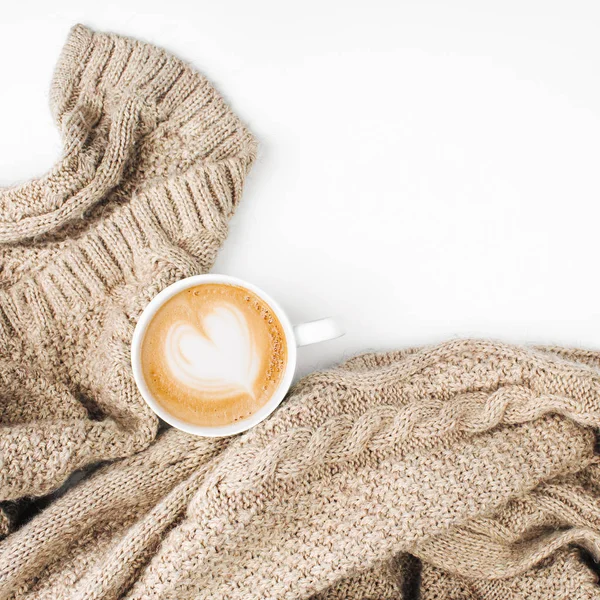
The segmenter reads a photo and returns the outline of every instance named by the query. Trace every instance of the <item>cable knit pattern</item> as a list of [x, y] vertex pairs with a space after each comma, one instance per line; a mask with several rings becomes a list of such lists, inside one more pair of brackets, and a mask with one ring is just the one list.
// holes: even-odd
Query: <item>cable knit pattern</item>
[[[95, 462], [129, 456], [147, 446], [156, 434], [157, 420], [137, 393], [129, 363], [129, 346], [135, 321], [146, 303], [161, 289], [183, 277], [208, 271], [227, 233], [227, 224], [240, 199], [243, 183], [256, 153], [252, 136], [204, 77], [175, 57], [151, 45], [115, 35], [100, 34], [79, 25], [72, 30], [56, 68], [51, 90], [51, 109], [63, 139], [63, 157], [47, 175], [15, 187], [0, 190], [0, 480], [0, 502], [43, 495], [57, 488], [75, 470]], [[8, 512], [0, 511], [0, 534], [8, 531]]]
[[310, 598], [314, 600], [415, 598], [420, 589], [421, 598], [499, 599], [504, 598], [600, 598], [594, 576], [573, 547], [600, 558], [600, 467], [595, 451], [595, 431], [600, 424], [600, 369], [597, 362], [575, 351], [515, 347], [498, 343], [464, 340], [426, 348], [357, 357], [332, 370], [308, 376], [296, 386], [272, 417], [237, 438], [222, 440], [196, 438], [174, 430], [165, 431], [148, 450], [97, 471], [0, 543], [0, 597], [13, 599], [84, 599]]

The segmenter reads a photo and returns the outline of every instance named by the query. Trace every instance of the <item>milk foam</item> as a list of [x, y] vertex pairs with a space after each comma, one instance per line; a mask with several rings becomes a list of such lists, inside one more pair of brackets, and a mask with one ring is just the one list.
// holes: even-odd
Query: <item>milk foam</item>
[[254, 385], [259, 373], [261, 358], [245, 315], [233, 305], [224, 302], [205, 314], [198, 314], [198, 321], [202, 326], [202, 331], [190, 322], [179, 320], [172, 323], [167, 333], [164, 348], [166, 362], [173, 376], [179, 383], [195, 390], [209, 392], [207, 398], [218, 399], [242, 392], [254, 397]]

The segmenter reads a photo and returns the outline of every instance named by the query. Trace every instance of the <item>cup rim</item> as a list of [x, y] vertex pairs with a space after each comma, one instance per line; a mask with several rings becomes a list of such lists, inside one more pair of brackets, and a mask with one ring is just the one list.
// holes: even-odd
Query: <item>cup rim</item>
[[[179, 280], [158, 293], [144, 308], [139, 318], [134, 331], [131, 344], [131, 364], [135, 383], [146, 404], [163, 420], [172, 426], [185, 432], [204, 437], [226, 437], [247, 431], [268, 417], [279, 405], [290, 388], [295, 371], [297, 356], [297, 350], [292, 325], [286, 314], [276, 301], [256, 285], [236, 277], [219, 274], [201, 274]], [[160, 307], [168, 300], [180, 292], [195, 286], [210, 283], [217, 283], [242, 287], [254, 293], [269, 305], [281, 323], [287, 343], [287, 362], [284, 375], [278, 387], [266, 404], [249, 417], [231, 424], [213, 427], [191, 424], [172, 415], [155, 400], [145, 382], [141, 365], [141, 346], [148, 325]]]

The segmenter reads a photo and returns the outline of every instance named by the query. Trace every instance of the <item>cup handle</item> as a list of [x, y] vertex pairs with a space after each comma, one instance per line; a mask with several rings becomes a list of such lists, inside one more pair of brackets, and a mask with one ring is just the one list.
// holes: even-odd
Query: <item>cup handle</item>
[[337, 338], [343, 336], [345, 332], [339, 323], [334, 319], [329, 317], [313, 321], [300, 324], [293, 327], [296, 344], [298, 347], [320, 342]]

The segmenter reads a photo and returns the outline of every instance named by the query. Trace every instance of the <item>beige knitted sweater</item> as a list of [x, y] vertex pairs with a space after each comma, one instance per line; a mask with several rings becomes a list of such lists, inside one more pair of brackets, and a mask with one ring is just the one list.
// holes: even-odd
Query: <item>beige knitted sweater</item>
[[51, 87], [51, 109], [63, 137], [64, 156], [46, 176], [0, 192], [0, 501], [45, 494], [60, 485], [73, 471], [91, 463], [128, 456], [148, 445], [156, 434], [157, 420], [138, 395], [129, 366], [129, 345], [136, 318], [152, 296], [177, 279], [208, 270], [227, 232], [227, 222], [240, 198], [243, 181], [256, 153], [253, 138], [205, 78], [177, 59], [152, 46], [118, 36], [97, 34], [79, 25], [72, 30], [59, 61]]
[[0, 599], [286, 599], [290, 598], [406, 600], [599, 599], [600, 593], [590, 564], [600, 557], [600, 466], [595, 451], [595, 433], [600, 426], [600, 353], [571, 350], [523, 348], [465, 339], [434, 347], [360, 356], [335, 369], [304, 378], [269, 420], [233, 439], [205, 439], [166, 429], [150, 447], [135, 453], [152, 440], [157, 425], [133, 389], [126, 355], [132, 326], [146, 299], [172, 280], [209, 266], [223, 235], [254, 153], [253, 141], [204, 79], [174, 59], [149, 46], [76, 28], [63, 54], [53, 89], [53, 103], [66, 140], [66, 160], [45, 179], [3, 193], [3, 282], [2, 297], [3, 388], [0, 436], [2, 500], [48, 493], [74, 469], [99, 460], [111, 461], [0, 541]]

